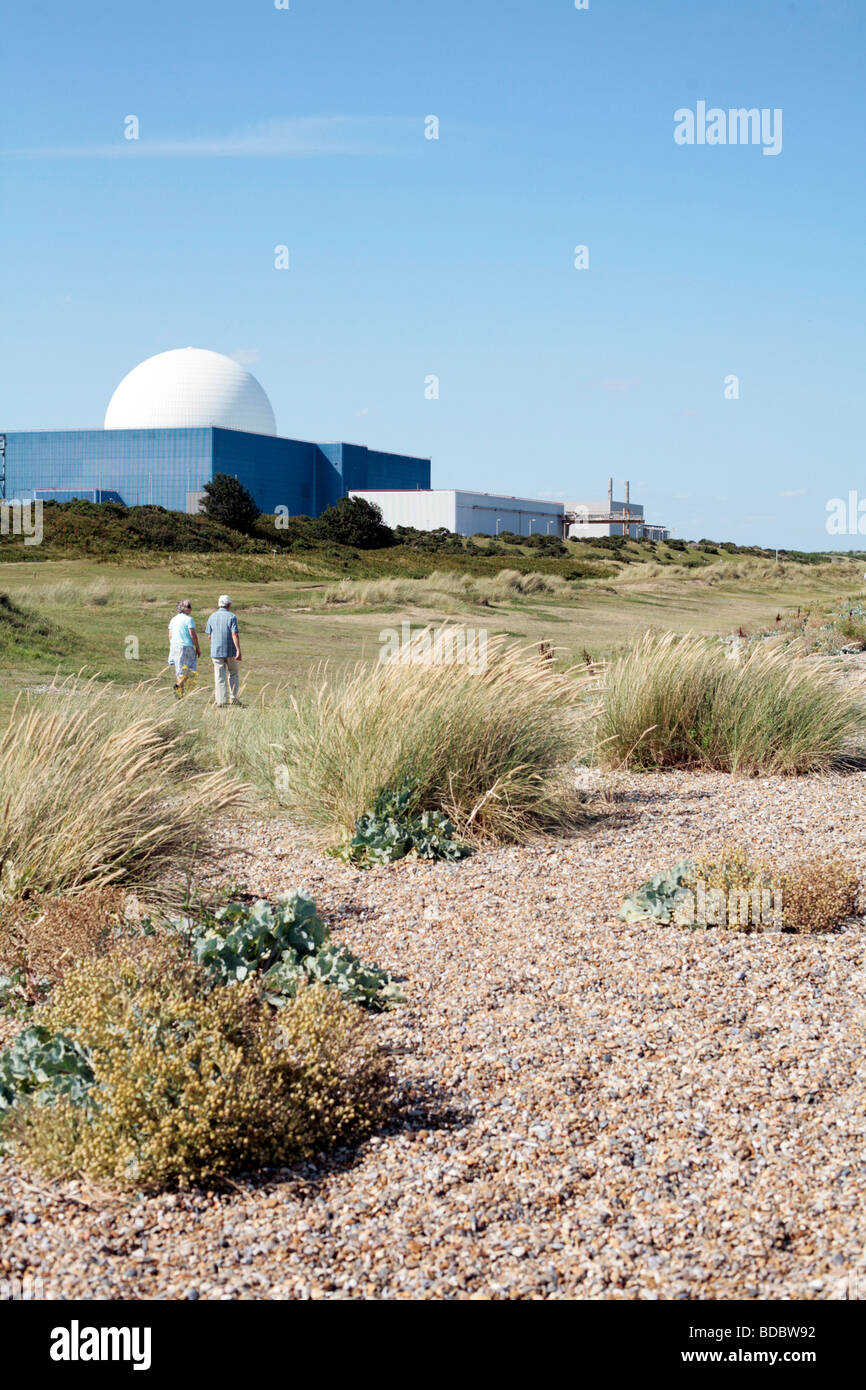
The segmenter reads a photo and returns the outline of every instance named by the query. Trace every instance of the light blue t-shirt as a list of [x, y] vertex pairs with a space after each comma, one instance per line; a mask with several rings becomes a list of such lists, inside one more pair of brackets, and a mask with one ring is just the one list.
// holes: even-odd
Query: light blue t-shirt
[[238, 631], [238, 623], [235, 615], [227, 609], [221, 608], [212, 613], [209, 618], [205, 630], [211, 641], [210, 658], [216, 658], [235, 657], [235, 648], [231, 634]]
[[170, 646], [194, 646], [194, 641], [192, 633], [195, 628], [195, 624], [191, 615], [178, 613], [169, 621]]

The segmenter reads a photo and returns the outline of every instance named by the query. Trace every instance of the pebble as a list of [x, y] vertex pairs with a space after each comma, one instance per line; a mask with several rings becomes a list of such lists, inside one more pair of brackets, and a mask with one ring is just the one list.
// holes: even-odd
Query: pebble
[[399, 977], [408, 1002], [372, 1023], [390, 1057], [400, 1109], [386, 1129], [357, 1147], [237, 1180], [227, 1190], [122, 1198], [84, 1183], [53, 1184], [1, 1161], [0, 1278], [39, 1276], [47, 1297], [67, 1299], [796, 1299], [862, 1297], [866, 1287], [866, 1118], [863, 1059], [866, 995], [861, 919], [825, 937], [682, 930], [619, 922], [619, 903], [647, 876], [719, 840], [743, 839], [756, 853], [784, 864], [807, 852], [833, 850], [862, 869], [866, 862], [866, 773], [792, 779], [673, 773], [608, 778], [605, 813], [576, 837], [481, 851], [457, 867], [411, 862], [364, 872], [324, 858], [311, 839], [277, 819], [216, 826], [215, 844], [229, 845], [203, 886], [238, 879], [263, 896], [302, 884], [312, 892], [336, 939]]

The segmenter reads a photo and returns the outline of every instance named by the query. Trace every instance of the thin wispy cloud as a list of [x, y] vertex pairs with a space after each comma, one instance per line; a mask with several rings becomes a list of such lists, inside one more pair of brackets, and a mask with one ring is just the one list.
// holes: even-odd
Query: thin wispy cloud
[[784, 498], [791, 498], [805, 496], [808, 490], [804, 489], [796, 489], [794, 490], [784, 490], [779, 492], [778, 496]]
[[592, 383], [593, 388], [607, 392], [627, 392], [635, 389], [641, 385], [641, 378], [607, 378]]
[[418, 117], [310, 116], [270, 121], [254, 125], [235, 133], [148, 139], [146, 129], [146, 119], [142, 119], [142, 132], [139, 139], [126, 139], [119, 121], [117, 139], [108, 143], [87, 145], [39, 146], [0, 151], [0, 156], [15, 159], [110, 159], [155, 158], [303, 157], [343, 155], [388, 155], [407, 148], [411, 137], [415, 136], [421, 149], [422, 122]]

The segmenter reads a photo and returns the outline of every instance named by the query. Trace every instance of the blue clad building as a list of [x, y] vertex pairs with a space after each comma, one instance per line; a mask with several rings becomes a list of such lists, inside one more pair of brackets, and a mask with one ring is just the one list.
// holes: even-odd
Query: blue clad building
[[129, 506], [158, 505], [174, 511], [198, 511], [204, 485], [219, 473], [237, 477], [266, 514], [284, 506], [290, 515], [317, 515], [351, 490], [430, 489], [430, 459], [381, 452], [346, 443], [314, 443], [278, 437], [271, 405], [260, 385], [242, 366], [219, 354], [196, 349], [179, 349], [148, 359], [124, 378], [109, 404], [104, 429], [12, 432], [5, 435], [5, 495], [7, 499], [116, 500]]

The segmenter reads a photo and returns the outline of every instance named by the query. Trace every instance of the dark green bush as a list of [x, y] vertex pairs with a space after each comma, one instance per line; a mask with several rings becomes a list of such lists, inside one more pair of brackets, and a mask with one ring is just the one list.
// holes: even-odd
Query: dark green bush
[[202, 510], [210, 518], [233, 530], [249, 535], [261, 513], [254, 499], [246, 487], [235, 477], [217, 472], [204, 487]]
[[343, 497], [335, 504], [326, 508], [317, 520], [316, 531], [321, 538], [344, 545], [356, 547], [362, 550], [386, 547], [394, 543], [394, 532], [383, 523], [381, 509], [376, 505], [362, 498]]

